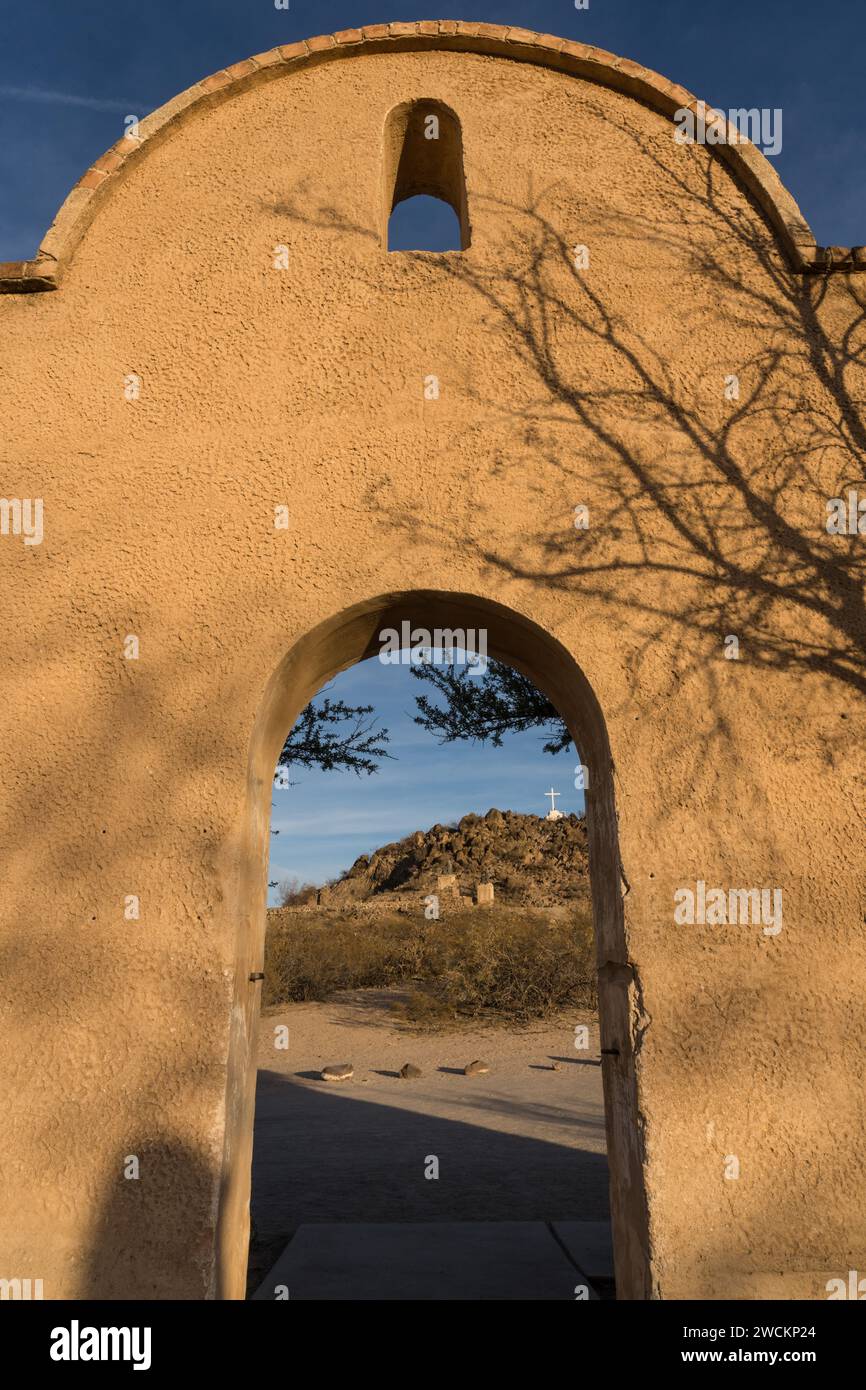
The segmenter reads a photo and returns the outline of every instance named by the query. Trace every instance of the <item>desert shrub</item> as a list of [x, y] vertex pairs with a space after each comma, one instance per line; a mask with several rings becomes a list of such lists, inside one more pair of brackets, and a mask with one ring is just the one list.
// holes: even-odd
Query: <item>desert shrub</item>
[[282, 880], [279, 887], [280, 893], [280, 906], [284, 907], [308, 905], [316, 901], [318, 893], [317, 886], [307, 883], [302, 883], [294, 877]]
[[455, 1018], [493, 1016], [524, 1022], [547, 1016], [569, 1006], [593, 1006], [595, 1002], [595, 960], [593, 934], [588, 918], [580, 915], [553, 922], [542, 912], [490, 910], [464, 912], [447, 920], [446, 930], [426, 935], [423, 965], [423, 983], [417, 994], [427, 996], [427, 1004], [417, 998], [409, 1011], [422, 1022], [425, 1012], [437, 1015], [447, 1011]]
[[402, 983], [409, 974], [417, 953], [413, 953], [412, 937], [418, 935], [418, 928], [407, 919], [391, 918], [370, 921], [351, 917], [313, 913], [298, 915], [273, 913], [270, 917], [266, 941], [263, 1003], [268, 1004], [326, 999], [337, 990], [367, 987], [385, 988]]
[[406, 1016], [420, 1025], [433, 1026], [455, 1019], [488, 1018], [522, 1022], [545, 1017], [570, 1006], [595, 1006], [595, 959], [592, 929], [584, 907], [555, 920], [539, 910], [490, 908], [446, 914], [437, 921], [426, 921], [421, 915], [366, 918], [317, 914], [272, 913], [266, 945], [264, 1003], [327, 999], [337, 989], [410, 987]]

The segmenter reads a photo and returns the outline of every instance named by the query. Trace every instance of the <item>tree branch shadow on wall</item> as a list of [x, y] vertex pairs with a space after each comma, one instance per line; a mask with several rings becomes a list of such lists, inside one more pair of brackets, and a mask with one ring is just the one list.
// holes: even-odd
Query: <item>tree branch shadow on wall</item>
[[[725, 635], [738, 635], [744, 659], [769, 671], [811, 672], [862, 695], [866, 692], [866, 547], [862, 536], [828, 535], [826, 502], [857, 483], [866, 497], [866, 276], [830, 277], [796, 275], [788, 269], [765, 223], [722, 195], [732, 176], [712, 158], [700, 193], [684, 172], [682, 147], [661, 145], [597, 108], [672, 185], [678, 198], [668, 219], [622, 209], [575, 217], [567, 233], [544, 209], [561, 189], [535, 192], [531, 185], [520, 203], [475, 195], [499, 235], [490, 253], [436, 257], [442, 276], [471, 291], [506, 379], [515, 361], [538, 389], [535, 397], [512, 404], [468, 384], [464, 392], [480, 417], [505, 423], [514, 434], [510, 457], [472, 458], [492, 483], [512, 470], [558, 478], [572, 499], [542, 532], [496, 545], [496, 515], [478, 526], [472, 543], [491, 573], [594, 602], [633, 640], [632, 674], [663, 635], [676, 669], [703, 672], [710, 701]], [[573, 242], [592, 244], [596, 226], [622, 263], [639, 262], [650, 242], [670, 267], [670, 321], [678, 322], [677, 279], [698, 277], [721, 309], [719, 361], [710, 386], [698, 375], [682, 376], [689, 359], [671, 360], [651, 339], [605, 289], [612, 269], [598, 258], [582, 271], [574, 266]], [[303, 189], [295, 199], [269, 209], [306, 226], [378, 243], [376, 234], [328, 208], [305, 214]], [[404, 506], [382, 512], [386, 524], [457, 550], [467, 539]], [[736, 360], [729, 347], [732, 327], [760, 344], [748, 360]], [[691, 361], [713, 357], [702, 328], [691, 344]], [[589, 503], [590, 526], [576, 532], [572, 509]], [[724, 377], [739, 376], [740, 399], [724, 400]], [[403, 252], [405, 263], [431, 266], [430, 253]]]

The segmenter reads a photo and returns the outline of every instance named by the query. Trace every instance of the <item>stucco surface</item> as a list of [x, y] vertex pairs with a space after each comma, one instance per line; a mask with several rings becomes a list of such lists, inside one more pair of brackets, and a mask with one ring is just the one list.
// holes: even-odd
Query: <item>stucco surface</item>
[[[590, 768], [589, 811], [598, 933], [618, 1284], [630, 1297], [823, 1296], [825, 1279], [866, 1267], [864, 1191], [864, 538], [827, 535], [825, 501], [863, 478], [862, 291], [856, 276], [797, 276], [765, 217], [714, 150], [674, 144], [672, 122], [625, 93], [535, 65], [469, 51], [379, 52], [286, 73], [193, 112], [133, 162], [97, 210], [54, 293], [0, 297], [2, 496], [44, 498], [43, 544], [0, 536], [5, 641], [0, 690], [3, 867], [0, 1275], [43, 1277], [47, 1297], [239, 1297], [243, 1289], [257, 986], [247, 979], [261, 964], [271, 773], [281, 739], [306, 700], [334, 671], [376, 650], [378, 630], [396, 617], [489, 626], [491, 651], [523, 667], [560, 704]], [[461, 254], [387, 254], [382, 246], [382, 130], [395, 105], [443, 102], [460, 120], [472, 245]], [[673, 893], [694, 884], [782, 888], [784, 927], [674, 925]], [[724, 659], [725, 635], [739, 635], [740, 660]], [[139, 660], [123, 659], [126, 634], [140, 637]], [[141, 378], [140, 399], [124, 399], [127, 373]], [[135, 1154], [142, 1176], [124, 1180], [124, 1156]], [[140, 897], [140, 920], [123, 917], [128, 894]], [[288, 246], [288, 270], [273, 268], [276, 245]], [[589, 529], [573, 527], [577, 505], [589, 506]], [[574, 269], [576, 244], [589, 247], [589, 267]], [[724, 398], [729, 373], [739, 376], [739, 400]]]

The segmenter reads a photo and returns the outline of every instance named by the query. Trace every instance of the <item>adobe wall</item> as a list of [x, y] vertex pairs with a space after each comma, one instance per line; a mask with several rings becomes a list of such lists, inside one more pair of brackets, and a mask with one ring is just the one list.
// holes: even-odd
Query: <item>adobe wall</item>
[[[374, 649], [382, 615], [474, 614], [494, 629], [490, 649], [523, 665], [559, 702], [588, 761], [612, 1147], [620, 1291], [632, 1297], [823, 1296], [826, 1280], [866, 1266], [864, 1163], [864, 538], [827, 535], [825, 500], [863, 478], [862, 278], [810, 273], [822, 256], [760, 155], [675, 145], [669, 111], [654, 108], [641, 70], [572, 46], [475, 26], [399, 26], [266, 56], [183, 97], [122, 167], [118, 156], [73, 195], [40, 257], [7, 272], [0, 312], [1, 495], [45, 500], [42, 544], [0, 536], [5, 652], [0, 674], [3, 895], [0, 1276], [43, 1277], [46, 1297], [242, 1297], [256, 989], [247, 976], [261, 966], [271, 773], [281, 737], [322, 679]], [[387, 254], [381, 246], [382, 130], [395, 105], [429, 98], [460, 119], [472, 242], [462, 254]], [[674, 893], [697, 884], [782, 889], [784, 926], [674, 924]], [[123, 1178], [126, 1155], [140, 1157], [139, 1180]], [[124, 399], [129, 373], [141, 379], [139, 400]], [[288, 247], [288, 270], [274, 269], [274, 246]], [[127, 896], [140, 898], [140, 920], [124, 918]], [[576, 244], [589, 248], [589, 267], [574, 269]], [[138, 660], [123, 657], [128, 634], [140, 640]], [[679, 98], [663, 83], [656, 106]]]

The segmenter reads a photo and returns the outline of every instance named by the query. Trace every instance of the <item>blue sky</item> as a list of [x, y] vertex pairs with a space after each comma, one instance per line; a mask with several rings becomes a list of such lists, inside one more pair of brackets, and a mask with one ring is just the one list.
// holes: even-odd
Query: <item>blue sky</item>
[[118, 5], [115, 0], [45, 0], [38, 5], [3, 1], [0, 25], [0, 261], [31, 257], [67, 192], [84, 170], [123, 133], [125, 114], [144, 115], [202, 77], [248, 55], [311, 35], [376, 22], [430, 18], [459, 18], [518, 25], [592, 43], [641, 62], [684, 85], [717, 108], [763, 107], [783, 110], [783, 147], [774, 165], [803, 210], [820, 244], [866, 243], [866, 146], [861, 131], [866, 15], [864, 0], [730, 0], [718, 5], [683, 4], [681, 0], [590, 0], [588, 10], [576, 11], [573, 0], [470, 0], [333, 0], [290, 0], [289, 10], [275, 9], [274, 0], [148, 0], [142, 5]]
[[418, 829], [457, 820], [470, 811], [482, 814], [492, 807], [544, 815], [552, 803], [543, 795], [550, 787], [560, 792], [556, 809], [582, 813], [583, 793], [574, 788], [575, 757], [573, 750], [554, 756], [541, 751], [546, 735], [540, 730], [509, 737], [500, 749], [463, 743], [442, 745], [413, 722], [416, 696], [431, 689], [414, 678], [407, 666], [390, 666], [372, 658], [343, 673], [328, 686], [327, 693], [352, 705], [373, 704], [381, 725], [388, 728], [393, 759], [383, 761], [380, 771], [370, 776], [299, 769], [290, 773], [296, 785], [273, 793], [272, 829], [281, 832], [271, 837], [270, 881], [289, 877], [319, 883], [350, 866], [356, 857]]

